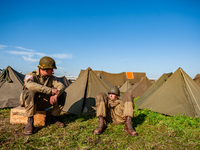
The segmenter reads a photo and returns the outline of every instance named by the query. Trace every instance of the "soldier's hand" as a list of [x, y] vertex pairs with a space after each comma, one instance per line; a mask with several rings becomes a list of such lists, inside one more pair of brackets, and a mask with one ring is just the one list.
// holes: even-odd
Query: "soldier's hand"
[[59, 95], [60, 93], [60, 91], [56, 89], [52, 89], [51, 92], [51, 93], [55, 95]]
[[57, 102], [57, 95], [54, 95], [50, 97], [50, 104], [52, 105]]

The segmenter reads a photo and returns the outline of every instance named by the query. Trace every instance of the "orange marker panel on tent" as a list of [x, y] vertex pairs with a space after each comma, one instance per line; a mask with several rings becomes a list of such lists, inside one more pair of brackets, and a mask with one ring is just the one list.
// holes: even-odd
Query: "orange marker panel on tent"
[[134, 72], [126, 72], [127, 78], [128, 79], [133, 79], [134, 78], [133, 73]]

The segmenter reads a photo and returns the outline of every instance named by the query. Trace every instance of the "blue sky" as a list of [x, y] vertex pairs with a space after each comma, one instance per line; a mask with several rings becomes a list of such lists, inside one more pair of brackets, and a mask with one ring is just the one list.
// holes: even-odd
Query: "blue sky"
[[195, 75], [200, 73], [200, 11], [200, 1], [196, 0], [56, 0], [0, 0], [0, 68], [5, 68], [9, 65], [16, 70], [25, 74], [37, 68], [40, 58], [47, 55], [55, 59], [58, 69], [54, 71], [56, 76], [78, 76], [81, 69], [86, 69], [89, 67], [95, 70], [101, 70], [112, 73], [119, 73], [127, 71], [134, 72], [145, 72], [148, 78], [158, 78], [164, 73], [174, 72], [180, 67], [193, 79]]

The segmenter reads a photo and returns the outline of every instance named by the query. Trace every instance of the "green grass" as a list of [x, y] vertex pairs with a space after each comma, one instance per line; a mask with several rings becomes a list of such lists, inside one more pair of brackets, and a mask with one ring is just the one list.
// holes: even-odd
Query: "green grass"
[[100, 135], [94, 135], [93, 132], [98, 125], [98, 118], [86, 115], [75, 116], [71, 116], [64, 114], [59, 117], [65, 123], [66, 127], [62, 128], [58, 128], [57, 126], [52, 124], [48, 124], [44, 127], [38, 126], [35, 131], [34, 135], [27, 136], [23, 134], [25, 126], [20, 124], [13, 125], [9, 123], [10, 109], [0, 109], [0, 149], [80, 149], [84, 150], [91, 149], [118, 149], [122, 150], [127, 149], [181, 149], [200, 149], [200, 118], [196, 118], [186, 117], [184, 115], [171, 117], [167, 116], [144, 109], [145, 110], [135, 110], [134, 117], [132, 121], [133, 126], [138, 133], [138, 137], [132, 137], [128, 135], [124, 131], [124, 125], [116, 125], [108, 124], [107, 129]]

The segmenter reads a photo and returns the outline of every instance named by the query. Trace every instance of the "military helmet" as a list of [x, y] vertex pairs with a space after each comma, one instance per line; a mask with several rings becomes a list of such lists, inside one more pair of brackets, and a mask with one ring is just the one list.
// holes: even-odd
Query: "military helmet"
[[119, 96], [120, 96], [120, 91], [118, 87], [115, 86], [111, 88], [110, 89], [108, 92], [108, 94], [115, 94]]
[[53, 58], [46, 56], [45, 56], [40, 59], [38, 67], [42, 69], [57, 69], [56, 64]]

